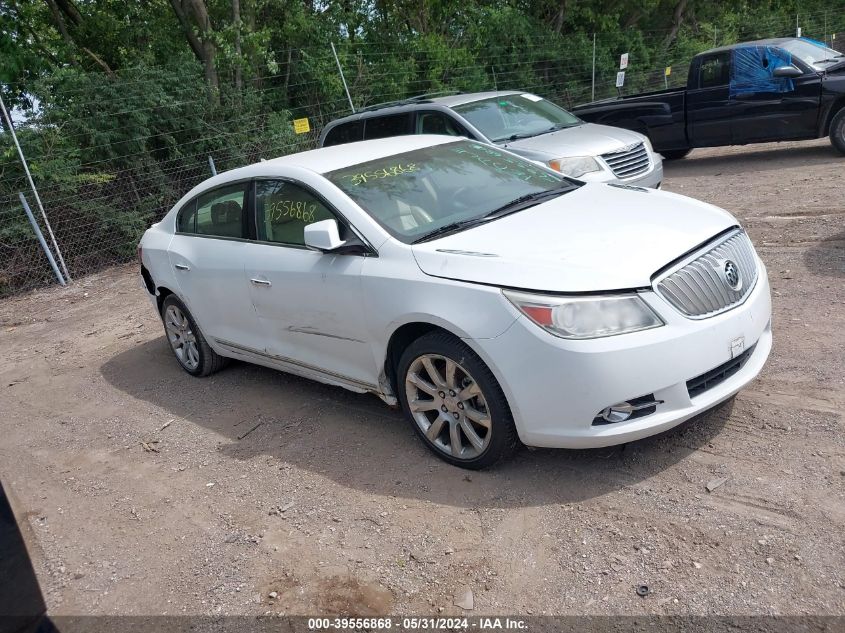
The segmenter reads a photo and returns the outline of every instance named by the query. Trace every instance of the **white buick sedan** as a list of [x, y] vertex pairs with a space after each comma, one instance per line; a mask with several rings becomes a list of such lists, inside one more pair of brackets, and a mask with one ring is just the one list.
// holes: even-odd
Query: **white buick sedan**
[[215, 176], [193, 189], [141, 239], [142, 277], [179, 364], [193, 376], [208, 376], [234, 357], [360, 392], [371, 392], [402, 409], [423, 442], [446, 462], [469, 468], [485, 468], [522, 444], [546, 447], [598, 447], [631, 441], [669, 429], [731, 397], [761, 371], [772, 346], [770, 292], [765, 268], [736, 219], [724, 210], [678, 195], [622, 185], [584, 184], [487, 144], [447, 137], [407, 136], [337, 146], [278, 158]]

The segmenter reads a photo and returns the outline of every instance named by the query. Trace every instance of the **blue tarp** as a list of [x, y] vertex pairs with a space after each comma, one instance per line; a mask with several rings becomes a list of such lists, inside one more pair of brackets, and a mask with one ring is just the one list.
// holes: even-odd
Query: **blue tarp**
[[730, 83], [730, 98], [742, 94], [769, 93], [781, 93], [793, 91], [793, 82], [792, 78], [774, 77], [773, 73], [776, 68], [792, 65], [791, 54], [781, 49], [769, 46], [749, 46], [735, 49], [733, 63], [732, 75]]

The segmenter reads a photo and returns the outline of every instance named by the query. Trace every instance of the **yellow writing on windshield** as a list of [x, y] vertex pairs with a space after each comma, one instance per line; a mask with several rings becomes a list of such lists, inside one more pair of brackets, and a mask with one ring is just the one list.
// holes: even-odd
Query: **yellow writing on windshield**
[[413, 164], [398, 164], [371, 171], [354, 174], [344, 177], [350, 179], [352, 185], [355, 186], [368, 182], [370, 180], [376, 180], [399, 176], [405, 174], [416, 172], [420, 170], [418, 166]]

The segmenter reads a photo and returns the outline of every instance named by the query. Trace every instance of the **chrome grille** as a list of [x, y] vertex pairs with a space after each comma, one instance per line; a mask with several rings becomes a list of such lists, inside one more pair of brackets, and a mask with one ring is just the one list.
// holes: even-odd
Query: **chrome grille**
[[648, 152], [642, 142], [640, 142], [617, 151], [604, 154], [600, 157], [608, 164], [615, 176], [621, 179], [627, 179], [641, 174], [647, 171], [650, 163]]
[[[655, 287], [663, 297], [684, 315], [691, 318], [706, 318], [727, 310], [741, 303], [747, 296], [756, 284], [758, 273], [753, 246], [744, 231], [738, 229], [719, 241], [716, 245], [658, 281]], [[732, 261], [739, 272], [740, 285], [736, 288], [730, 286], [725, 272], [727, 263]]]

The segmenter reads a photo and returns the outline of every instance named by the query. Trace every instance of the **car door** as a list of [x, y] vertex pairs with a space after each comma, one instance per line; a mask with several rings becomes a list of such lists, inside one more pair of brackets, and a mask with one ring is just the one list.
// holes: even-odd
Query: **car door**
[[223, 186], [204, 193], [185, 204], [177, 215], [177, 228], [168, 250], [170, 263], [174, 267], [180, 295], [207, 339], [214, 339], [248, 346], [257, 344], [262, 338], [248, 286], [244, 281], [244, 258], [249, 239], [248, 204], [248, 181]]
[[687, 92], [687, 119], [692, 146], [700, 147], [730, 145], [732, 141], [732, 103], [730, 99], [730, 76], [733, 53], [729, 50], [703, 56], [699, 61], [697, 87], [689, 86]]
[[730, 95], [735, 102], [732, 134], [735, 143], [746, 143], [815, 137], [821, 86], [818, 74], [809, 71], [798, 77], [774, 77], [775, 68], [793, 66], [792, 56], [784, 50], [771, 46], [757, 45], [735, 49], [730, 88]]
[[245, 257], [246, 275], [253, 303], [265, 336], [262, 352], [277, 360], [322, 373], [354, 385], [372, 388], [377, 386], [379, 371], [370, 345], [366, 322], [360, 277], [365, 255], [321, 253], [304, 246], [304, 227], [310, 223], [328, 219], [337, 219], [342, 237], [349, 235], [350, 229], [344, 220], [336, 214], [324, 200], [303, 184], [283, 179], [264, 179], [255, 181], [255, 215], [258, 241], [249, 245]]

